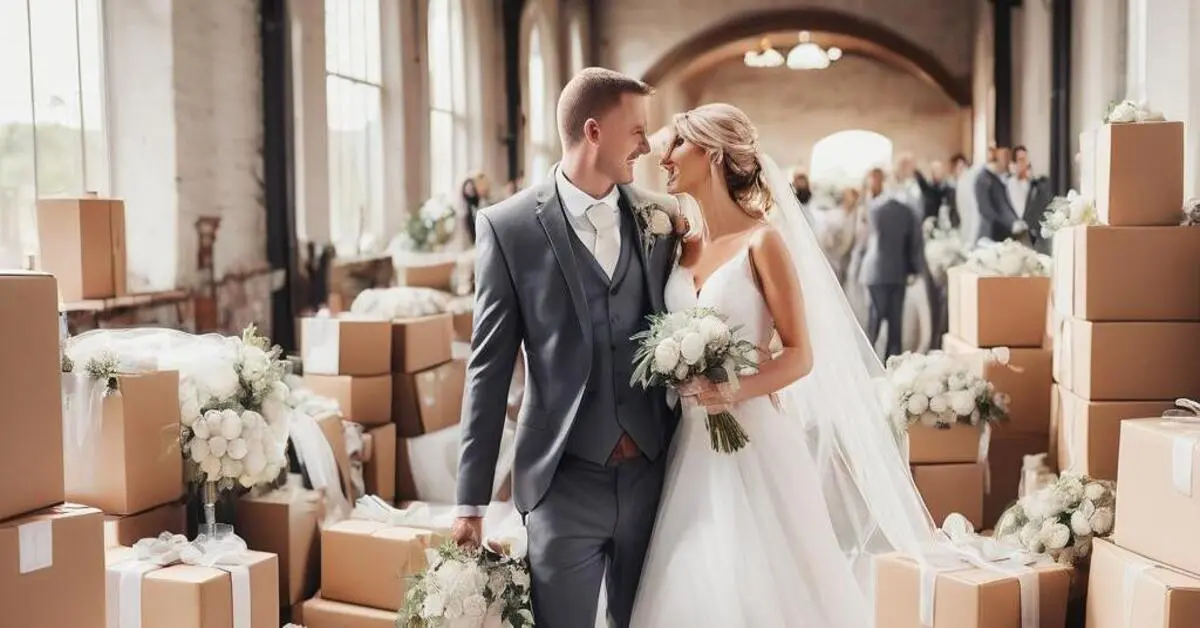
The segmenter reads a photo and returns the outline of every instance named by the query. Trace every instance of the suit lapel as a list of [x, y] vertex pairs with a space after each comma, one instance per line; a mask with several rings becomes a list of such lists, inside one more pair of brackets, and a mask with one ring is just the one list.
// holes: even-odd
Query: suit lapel
[[592, 342], [592, 331], [589, 319], [589, 312], [576, 258], [571, 244], [568, 224], [552, 177], [549, 182], [542, 185], [536, 192], [537, 208], [535, 213], [547, 236], [548, 240], [568, 287], [580, 327], [588, 344]]
[[645, 283], [650, 294], [650, 300], [653, 311], [660, 312], [666, 310], [663, 301], [663, 287], [657, 279], [658, 273], [652, 272], [651, 261], [655, 259], [656, 242], [652, 242], [649, 252], [643, 242], [643, 227], [633, 207], [637, 200], [632, 190], [627, 186], [619, 186], [621, 210], [632, 223], [636, 240], [633, 244], [640, 261]]

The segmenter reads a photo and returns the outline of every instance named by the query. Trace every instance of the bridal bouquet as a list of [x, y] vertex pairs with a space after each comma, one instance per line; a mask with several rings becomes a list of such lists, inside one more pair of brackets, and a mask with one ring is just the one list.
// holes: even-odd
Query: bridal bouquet
[[465, 550], [450, 541], [438, 548], [426, 550], [429, 566], [411, 583], [396, 628], [518, 628], [535, 625], [531, 608], [531, 577], [525, 560], [511, 554], [508, 548], [496, 546]]
[[[983, 423], [1004, 421], [1007, 417], [1008, 396], [995, 390], [994, 385], [983, 377], [981, 365], [974, 364], [969, 356], [934, 351], [927, 354], [907, 353], [889, 358], [887, 363], [885, 407], [890, 408], [893, 425], [898, 431], [904, 431], [908, 425], [915, 423], [946, 430], [957, 423], [977, 426]], [[1007, 349], [991, 351], [984, 355], [985, 363], [1008, 363]]]
[[1100, 224], [1098, 213], [1092, 200], [1082, 196], [1074, 190], [1070, 190], [1066, 197], [1056, 197], [1048, 205], [1041, 224], [1041, 233], [1044, 238], [1052, 238], [1058, 230], [1072, 226]]
[[1002, 242], [981, 242], [979, 246], [968, 255], [965, 265], [967, 269], [984, 276], [1025, 277], [1044, 277], [1050, 274], [1051, 262], [1049, 256], [1043, 255], [1017, 241], [1009, 239]]
[[407, 249], [424, 252], [437, 251], [449, 241], [455, 229], [456, 210], [453, 204], [443, 198], [435, 196], [429, 199], [415, 212], [410, 215], [405, 231]]
[[995, 536], [998, 540], [1018, 543], [1032, 552], [1048, 554], [1059, 563], [1070, 566], [1089, 557], [1093, 538], [1108, 537], [1113, 530], [1115, 506], [1115, 484], [1109, 481], [1090, 479], [1082, 475], [1066, 472], [1053, 483], [1029, 495], [1025, 496], [1003, 513], [995, 529]]
[[[651, 327], [631, 338], [640, 343], [634, 359], [635, 367], [631, 383], [647, 388], [654, 386], [678, 387], [696, 377], [704, 377], [713, 382], [737, 386], [739, 372], [757, 369], [757, 347], [751, 342], [737, 338], [738, 327], [731, 328], [724, 317], [714, 309], [699, 307], [684, 311], [649, 317]], [[748, 435], [729, 410], [707, 414], [706, 422], [712, 447], [716, 452], [731, 453], [741, 449], [749, 442]]]

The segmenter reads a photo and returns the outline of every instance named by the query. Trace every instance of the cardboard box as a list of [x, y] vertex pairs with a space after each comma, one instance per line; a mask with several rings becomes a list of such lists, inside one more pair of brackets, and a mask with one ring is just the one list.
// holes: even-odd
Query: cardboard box
[[[327, 599], [397, 612], [402, 607], [407, 588], [407, 578], [416, 575], [426, 567], [425, 549], [439, 546], [443, 538], [430, 531], [391, 526], [379, 522], [350, 519], [328, 527], [321, 531], [321, 596]], [[309, 619], [307, 608], [304, 615]]]
[[459, 342], [470, 343], [472, 339], [473, 327], [473, 311], [453, 314], [454, 340]]
[[61, 301], [70, 302], [92, 299], [103, 299], [124, 295], [126, 291], [126, 239], [124, 203], [119, 200], [89, 197], [74, 199], [39, 199], [37, 203], [37, 220], [40, 268], [58, 279]]
[[1195, 542], [1195, 532], [1200, 529], [1200, 456], [1197, 445], [1200, 440], [1200, 426], [1159, 419], [1128, 419], [1121, 422], [1114, 541], [1128, 550], [1190, 572], [1200, 574], [1200, 543]]
[[395, 628], [398, 620], [398, 612], [352, 605], [316, 597], [305, 602], [301, 614], [307, 628]]
[[459, 423], [462, 409], [466, 372], [466, 362], [462, 360], [453, 360], [418, 373], [398, 373], [394, 375], [393, 389], [392, 418], [399, 428], [399, 435], [406, 437], [413, 437], [443, 429]]
[[[1013, 431], [1045, 433], [1049, 431], [1051, 406], [1050, 389], [1053, 381], [1052, 374], [1053, 351], [1047, 348], [1011, 348], [1009, 365], [989, 364], [984, 367], [984, 377], [993, 383], [997, 391], [1010, 395], [1009, 421], [993, 426], [997, 432]], [[950, 354], [967, 354], [984, 351], [950, 334], [943, 335], [943, 349]]]
[[[126, 515], [141, 512], [161, 504], [178, 500], [184, 493], [183, 460], [180, 449], [179, 374], [175, 371], [160, 371], [141, 374], [123, 374], [117, 377], [115, 391], [104, 397], [99, 434], [66, 434], [65, 478], [67, 499], [99, 508], [108, 514]], [[73, 438], [87, 438], [87, 443], [71, 443]], [[78, 373], [76, 382], [87, 376]]]
[[1003, 277], [981, 276], [962, 267], [953, 267], [948, 272], [949, 333], [977, 347], [1041, 347], [1045, 332], [1045, 314], [1049, 296], [1050, 282], [1049, 277]]
[[338, 468], [342, 484], [343, 494], [353, 503], [354, 495], [349, 454], [345, 437], [345, 429], [340, 416], [332, 415], [318, 419], [318, 425], [321, 429], [333, 452]]
[[978, 427], [962, 424], [957, 424], [947, 429], [940, 429], [912, 423], [908, 428], [909, 444], [909, 463], [914, 464], [943, 463], [971, 463], [979, 460], [979, 443], [981, 431]]
[[303, 382], [316, 394], [335, 399], [345, 419], [367, 426], [383, 425], [392, 422], [393, 376], [389, 374], [372, 376], [328, 375], [314, 375], [304, 374]]
[[1136, 227], [1078, 226], [1059, 230], [1053, 239], [1054, 257], [1052, 286], [1054, 307], [1063, 315], [1093, 321], [1200, 321], [1200, 230], [1174, 227]]
[[1130, 226], [1179, 225], [1183, 199], [1184, 179], [1184, 123], [1176, 121], [1122, 124], [1105, 124], [1097, 130], [1095, 140], [1095, 202], [1101, 223], [1116, 226]]
[[0, 520], [64, 502], [63, 434], [57, 286], [54, 277], [45, 274], [0, 270], [0, 354], [0, 454], [0, 473], [7, 479], [0, 493]]
[[[233, 577], [222, 568], [175, 564], [167, 567], [153, 568], [140, 576], [141, 628], [234, 628], [235, 596]], [[277, 582], [278, 576], [278, 561], [273, 554], [248, 551], [239, 566], [248, 572], [249, 593], [246, 610], [249, 619], [248, 628], [277, 628], [281, 624]], [[127, 612], [118, 604], [121, 598], [120, 587], [138, 585], [137, 581], [126, 576], [129, 569], [136, 569], [136, 558], [131, 548], [109, 548], [105, 557], [106, 569], [115, 585], [110, 601], [115, 597], [117, 608], [108, 608], [109, 614]], [[99, 616], [102, 625], [105, 617], [102, 611]]]
[[105, 547], [132, 546], [140, 539], [157, 537], [163, 532], [187, 535], [186, 503], [182, 502], [173, 502], [131, 515], [106, 515], [104, 522]]
[[1096, 539], [1093, 544], [1086, 606], [1087, 628], [1192, 628], [1200, 622], [1200, 576], [1188, 574], [1130, 552], [1106, 540]]
[[988, 489], [984, 496], [984, 507], [983, 524], [980, 529], [993, 528], [1004, 511], [1016, 501], [1019, 494], [1025, 456], [1049, 452], [1049, 435], [1042, 433], [1022, 433], [1008, 432], [994, 434], [989, 445], [988, 459], [989, 477]]
[[[963, 569], [938, 573], [933, 579], [933, 628], [1019, 628], [1021, 624], [1020, 586], [1016, 576], [999, 570], [986, 570], [963, 565]], [[902, 554], [888, 554], [875, 558], [875, 615], [877, 628], [923, 628], [920, 615], [922, 570], [915, 560]], [[1056, 564], [1029, 567], [1037, 574], [1039, 623], [1042, 628], [1056, 628], [1064, 625], [1072, 573], [1071, 568]]]
[[366, 493], [378, 496], [391, 503], [396, 499], [397, 432], [395, 423], [371, 429], [364, 436], [364, 443], [370, 443], [363, 470]]
[[66, 504], [0, 523], [0, 607], [3, 611], [3, 626], [38, 627], [105, 628], [105, 583], [103, 518], [99, 510], [73, 504]]
[[1200, 322], [1117, 322], [1099, 323], [1072, 318], [1063, 318], [1055, 338], [1053, 364], [1055, 380], [1082, 397], [1093, 400], [1148, 401], [1200, 396], [1200, 340]]
[[978, 529], [982, 528], [983, 516], [984, 486], [985, 465], [978, 463], [966, 464], [933, 464], [912, 466], [912, 472], [914, 481], [934, 522], [940, 525], [950, 513], [960, 513]]
[[391, 362], [391, 325], [388, 321], [364, 320], [349, 318], [304, 318], [301, 322], [301, 342], [304, 375], [334, 375], [375, 376], [389, 373]]
[[452, 287], [453, 277], [457, 264], [454, 260], [436, 263], [407, 265], [396, 264], [396, 285], [412, 287], [422, 287], [449, 291]]
[[322, 497], [320, 493], [293, 484], [262, 495], [247, 495], [239, 500], [236, 510], [236, 532], [245, 539], [250, 549], [276, 555], [278, 559], [280, 605], [293, 605], [316, 593], [318, 586], [320, 551], [318, 528], [322, 513]]
[[1120, 427], [1124, 419], [1158, 416], [1164, 411], [1175, 406], [1173, 401], [1117, 402], [1090, 401], [1075, 394], [1065, 387], [1056, 384], [1053, 389], [1053, 404], [1051, 442], [1052, 458], [1059, 471], [1072, 470], [1093, 478], [1116, 481], [1117, 477]]
[[431, 316], [392, 321], [392, 373], [415, 373], [443, 363], [451, 359], [451, 347], [454, 335], [453, 320], [450, 314], [440, 314]]

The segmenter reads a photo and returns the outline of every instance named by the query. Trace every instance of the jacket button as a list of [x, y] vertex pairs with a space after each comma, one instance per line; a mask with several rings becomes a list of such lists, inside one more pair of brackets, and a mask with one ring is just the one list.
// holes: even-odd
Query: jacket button
[[610, 294], [615, 296], [618, 292], [618, 288], [614, 286], [610, 290]]

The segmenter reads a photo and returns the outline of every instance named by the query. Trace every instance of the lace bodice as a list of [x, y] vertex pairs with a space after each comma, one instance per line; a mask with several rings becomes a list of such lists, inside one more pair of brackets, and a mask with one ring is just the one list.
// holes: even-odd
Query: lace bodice
[[755, 281], [749, 249], [744, 248], [711, 273], [698, 295], [695, 288], [695, 279], [690, 269], [681, 266], [674, 269], [669, 277], [664, 290], [664, 301], [669, 311], [676, 312], [699, 306], [714, 308], [726, 317], [731, 327], [740, 327], [739, 335], [762, 348], [768, 347], [774, 330], [774, 321]]

